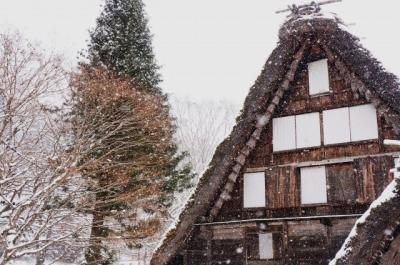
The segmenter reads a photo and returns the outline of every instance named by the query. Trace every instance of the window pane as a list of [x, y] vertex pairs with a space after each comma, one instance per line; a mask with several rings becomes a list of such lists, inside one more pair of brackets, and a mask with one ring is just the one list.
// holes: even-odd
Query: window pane
[[273, 240], [272, 233], [266, 233], [264, 234], [259, 234], [259, 251], [260, 259], [273, 259], [274, 255], [273, 254]]
[[243, 196], [244, 200], [244, 208], [259, 207], [265, 207], [266, 202], [265, 199], [265, 176], [264, 172], [258, 172], [256, 173], [245, 173], [244, 176], [244, 192]]
[[309, 91], [310, 95], [314, 95], [329, 92], [329, 79], [328, 66], [327, 59], [323, 59], [323, 60], [316, 61], [308, 64], [309, 86]]
[[301, 168], [301, 200], [302, 204], [306, 204], [325, 203], [327, 202], [326, 181], [326, 177], [325, 166], [319, 167], [313, 167]]
[[278, 118], [273, 119], [273, 149], [274, 151], [278, 151], [294, 149], [296, 148], [295, 129], [295, 116], [290, 116], [286, 117]]
[[350, 107], [350, 117], [351, 139], [353, 141], [358, 141], [372, 139], [378, 139], [378, 131], [376, 110], [373, 105], [369, 104], [365, 105]]
[[320, 124], [319, 113], [307, 113], [309, 114], [297, 115], [296, 118], [296, 138], [297, 148], [320, 146], [321, 141], [320, 130]]
[[349, 114], [349, 110], [346, 106], [346, 108], [342, 108], [334, 109], [323, 111], [323, 117], [324, 139], [324, 144], [332, 144], [339, 143], [350, 142], [350, 137]]

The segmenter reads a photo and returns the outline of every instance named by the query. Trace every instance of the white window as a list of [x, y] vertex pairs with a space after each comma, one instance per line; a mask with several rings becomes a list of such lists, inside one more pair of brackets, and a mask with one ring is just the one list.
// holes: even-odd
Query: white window
[[350, 132], [349, 111], [347, 107], [343, 108], [334, 109], [323, 111], [323, 117], [324, 139], [324, 144], [334, 144], [339, 143], [350, 142]]
[[323, 60], [316, 61], [308, 64], [309, 87], [309, 91], [310, 95], [315, 95], [323, 93], [329, 92], [329, 79], [328, 64], [327, 59], [323, 59]]
[[394, 164], [395, 168], [398, 166], [400, 159], [399, 157], [394, 157]]
[[320, 126], [320, 122], [319, 113], [307, 113], [309, 114], [296, 115], [296, 147], [299, 148], [319, 146], [321, 143]]
[[300, 169], [301, 177], [301, 204], [309, 204], [326, 203], [327, 201], [326, 173], [324, 165], [317, 167], [306, 167]]
[[359, 141], [373, 139], [378, 139], [378, 132], [377, 115], [374, 106], [370, 104], [358, 106], [334, 109], [323, 111], [324, 142], [326, 144], [332, 144]]
[[309, 113], [301, 115], [290, 116], [279, 118], [273, 118], [273, 150], [276, 151], [292, 150], [292, 149], [309, 147], [320, 146], [321, 142], [319, 113]]
[[265, 176], [264, 172], [259, 172], [255, 173], [245, 173], [244, 176], [244, 192], [243, 196], [244, 204], [244, 208], [265, 207], [266, 203], [265, 188]]
[[296, 148], [295, 124], [295, 116], [290, 116], [286, 117], [278, 118], [273, 119], [273, 147], [274, 151], [280, 151], [294, 149]]
[[350, 107], [349, 112], [350, 110], [350, 121], [351, 141], [359, 141], [378, 138], [378, 131], [376, 110], [373, 105], [369, 104], [363, 105], [358, 106]]
[[274, 255], [273, 254], [273, 237], [272, 233], [262, 233], [264, 234], [259, 234], [259, 255], [260, 259], [273, 259]]

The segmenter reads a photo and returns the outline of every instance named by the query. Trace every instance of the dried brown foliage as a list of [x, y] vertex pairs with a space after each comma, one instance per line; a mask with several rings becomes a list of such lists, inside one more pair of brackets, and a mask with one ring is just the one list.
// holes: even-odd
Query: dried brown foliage
[[[104, 246], [118, 238], [123, 239], [125, 243], [135, 245], [138, 239], [144, 238], [155, 234], [161, 226], [160, 213], [165, 212], [165, 208], [161, 202], [166, 193], [164, 188], [169, 179], [173, 158], [171, 151], [173, 147], [173, 136], [174, 130], [169, 114], [169, 108], [165, 103], [165, 99], [161, 96], [138, 90], [131, 80], [118, 77], [105, 69], [99, 68], [89, 68], [82, 67], [79, 73], [75, 74], [70, 82], [73, 90], [73, 124], [77, 141], [92, 142], [80, 162], [83, 166], [81, 172], [90, 185], [89, 189], [93, 192], [95, 202], [92, 208], [93, 220], [91, 236], [91, 246], [88, 250], [86, 261], [90, 264], [108, 264], [103, 259]], [[145, 221], [135, 214], [137, 208], [142, 208], [155, 214]]]
[[118, 188], [119, 192], [110, 194], [103, 199], [104, 206], [120, 202], [138, 203], [148, 196], [160, 193], [166, 173], [166, 168], [162, 166], [168, 163], [171, 159], [167, 152], [171, 147], [173, 132], [169, 115], [169, 110], [162, 97], [137, 90], [130, 80], [120, 78], [101, 68], [91, 69], [83, 68], [80, 73], [75, 75], [71, 82], [75, 95], [75, 128], [91, 127], [90, 134], [85, 136], [100, 144], [93, 145], [85, 161], [91, 160], [95, 163], [85, 163], [89, 165], [83, 170], [85, 174], [100, 181], [102, 186], [110, 189]]

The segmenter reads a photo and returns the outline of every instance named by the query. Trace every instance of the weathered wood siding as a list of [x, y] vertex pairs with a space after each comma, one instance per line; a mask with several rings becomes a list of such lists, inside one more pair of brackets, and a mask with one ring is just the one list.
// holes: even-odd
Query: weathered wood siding
[[392, 157], [388, 156], [384, 156], [382, 157], [360, 159], [356, 159], [354, 165], [355, 167], [356, 177], [357, 201], [362, 203], [365, 202], [371, 202], [377, 198], [381, 193], [386, 186], [390, 183], [392, 179], [392, 175], [387, 173], [394, 167], [394, 162]]
[[[197, 239], [202, 236], [200, 230], [192, 239], [188, 249], [184, 255], [183, 259], [187, 260], [187, 264], [232, 264], [236, 265], [243, 264], [263, 265], [267, 264], [270, 265], [327, 264], [328, 258], [334, 254], [340, 247], [355, 222], [354, 218], [348, 219], [320, 220], [296, 221], [288, 221], [268, 223], [258, 222], [244, 224], [228, 225], [204, 226], [202, 230], [208, 230], [212, 237], [201, 242]], [[258, 237], [260, 233], [272, 233], [274, 245], [273, 244], [274, 260], [260, 260], [259, 255], [259, 242]], [[222, 233], [228, 237], [222, 239], [221, 237]]]
[[266, 207], [271, 209], [276, 208], [287, 208], [298, 207], [300, 203], [299, 192], [298, 193], [299, 185], [299, 180], [297, 170], [297, 168], [292, 166], [288, 166], [286, 167], [272, 167], [266, 170], [265, 171], [266, 187], [268, 187], [266, 190], [267, 203]]
[[222, 221], [248, 219], [265, 217], [266, 218], [293, 216], [291, 217], [314, 215], [344, 214], [363, 213], [371, 202], [379, 195], [392, 179], [393, 175], [389, 173], [394, 164], [394, 158], [390, 155], [385, 156], [359, 158], [351, 162], [326, 165], [327, 181], [327, 191], [328, 201], [326, 204], [312, 205], [302, 205], [300, 199], [300, 179], [299, 168], [292, 166], [275, 166], [265, 169], [266, 202], [266, 206], [261, 208], [243, 208], [243, 183], [242, 179], [236, 184], [230, 200], [227, 201], [222, 208], [221, 213], [215, 221]]
[[330, 165], [326, 167], [327, 178], [328, 192], [328, 202], [332, 205], [354, 204], [357, 198], [356, 185], [356, 174], [354, 174], [354, 167], [352, 163], [345, 163], [343, 164], [336, 164]]
[[[378, 115], [379, 139], [349, 143], [345, 143], [330, 145], [323, 144], [319, 147], [277, 152], [273, 152], [272, 145], [272, 123], [269, 123], [267, 127], [263, 132], [260, 140], [255, 149], [252, 153], [246, 167], [253, 168], [287, 164], [306, 161], [312, 161], [335, 158], [350, 156], [355, 156], [369, 154], [376, 154], [394, 151], [399, 151], [400, 149], [395, 147], [390, 147], [383, 145], [383, 139], [392, 139], [396, 137], [393, 127], [382, 117]], [[306, 61], [303, 61], [299, 68], [295, 84], [284, 98], [282, 103], [275, 112], [274, 117], [278, 117], [292, 115], [314, 112], [321, 112], [325, 110], [343, 107], [365, 104], [369, 103], [367, 100], [354, 93], [336, 69], [334, 65], [329, 64], [330, 85], [333, 92], [326, 95], [316, 96], [310, 96], [308, 92], [308, 74]], [[312, 56], [313, 60], [324, 56], [321, 50], [321, 54]]]

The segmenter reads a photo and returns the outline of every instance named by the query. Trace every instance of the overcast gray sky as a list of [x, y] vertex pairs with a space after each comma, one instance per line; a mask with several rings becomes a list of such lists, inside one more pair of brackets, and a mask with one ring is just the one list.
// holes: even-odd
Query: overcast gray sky
[[[146, 8], [150, 21], [151, 30], [154, 35], [154, 46], [158, 62], [161, 64], [164, 81], [162, 85], [165, 91], [180, 97], [187, 97], [194, 100], [208, 99], [219, 100], [229, 100], [236, 103], [241, 103], [260, 71], [266, 59], [276, 44], [278, 30], [285, 18], [285, 14], [275, 15], [275, 11], [293, 3], [298, 4], [310, 1], [296, 0], [145, 0]], [[96, 18], [100, 12], [102, 0], [0, 0], [0, 30], [17, 29], [31, 40], [40, 41], [45, 48], [64, 53], [73, 63], [78, 51], [85, 48], [88, 37], [88, 29], [94, 26]], [[385, 68], [400, 76], [400, 67], [398, 49], [400, 42], [399, 30], [400, 22], [399, 10], [400, 4], [399, 0], [345, 0], [341, 3], [323, 6], [323, 10], [335, 12], [347, 23], [357, 23], [348, 29], [362, 39], [364, 46], [372, 51], [375, 56], [384, 63]]]

